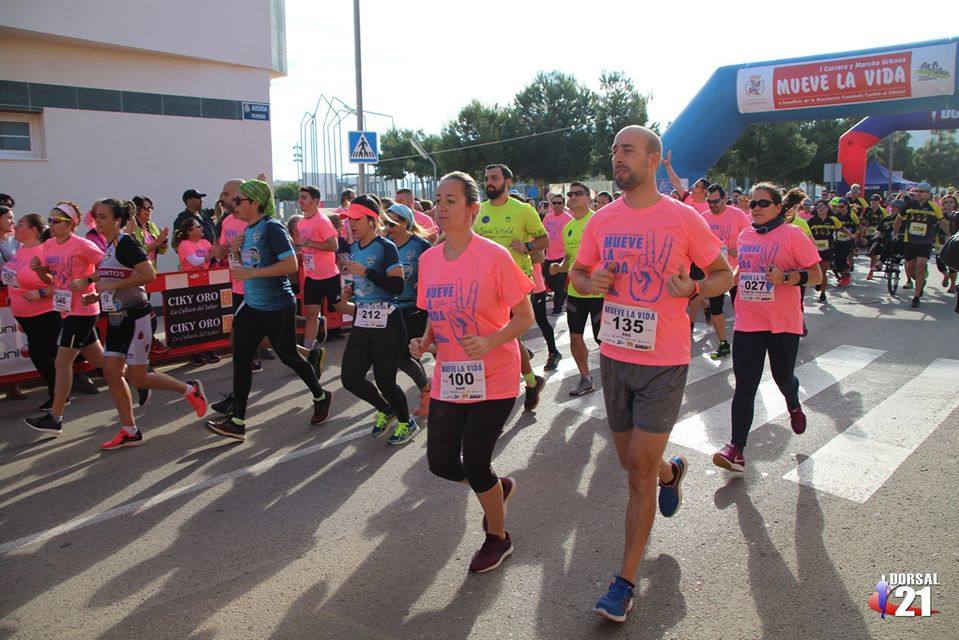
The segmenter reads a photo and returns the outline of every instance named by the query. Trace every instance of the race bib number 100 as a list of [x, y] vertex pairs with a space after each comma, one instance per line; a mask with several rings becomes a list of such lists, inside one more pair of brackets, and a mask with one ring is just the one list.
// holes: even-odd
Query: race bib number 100
[[388, 317], [393, 308], [388, 302], [381, 303], [357, 304], [356, 313], [353, 324], [357, 327], [380, 329], [387, 327]]
[[752, 302], [768, 302], [775, 300], [775, 295], [773, 284], [767, 280], [766, 273], [740, 273], [740, 280], [737, 291], [739, 296], [744, 300]]
[[480, 401], [486, 399], [486, 388], [485, 365], [483, 360], [477, 361], [460, 361], [444, 362], [440, 364], [441, 372], [440, 396], [442, 401]]
[[603, 307], [600, 338], [604, 342], [614, 346], [642, 351], [650, 351], [655, 349], [657, 324], [658, 317], [655, 312], [645, 308], [628, 306], [606, 301]]

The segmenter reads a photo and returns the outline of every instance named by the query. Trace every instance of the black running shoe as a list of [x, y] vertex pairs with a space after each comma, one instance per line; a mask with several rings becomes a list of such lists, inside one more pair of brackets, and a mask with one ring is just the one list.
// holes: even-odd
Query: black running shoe
[[325, 316], [320, 316], [317, 330], [316, 339], [315, 337], [316, 342], [321, 344], [326, 342], [328, 337], [327, 324], [327, 320]]
[[73, 386], [75, 390], [85, 394], [92, 395], [98, 394], [100, 390], [93, 382], [88, 374], [83, 372], [74, 374], [74, 382]]
[[544, 371], [555, 371], [558, 367], [559, 360], [563, 357], [559, 351], [548, 354], [547, 361], [544, 367]]
[[326, 356], [326, 348], [320, 347], [318, 342], [310, 351], [306, 359], [313, 369], [318, 380], [321, 376], [323, 364]]
[[532, 388], [526, 386], [524, 405], [524, 411], [534, 411], [538, 405], [540, 400], [540, 396], [545, 385], [545, 379], [540, 376], [535, 376], [536, 386]]
[[152, 396], [152, 389], [138, 389], [138, 403], [140, 407], [146, 406], [150, 400]]
[[329, 415], [333, 394], [328, 389], [324, 393], [324, 399], [319, 401], [314, 401], [314, 412], [309, 424], [314, 425], [322, 423], [326, 421]]
[[215, 411], [223, 415], [227, 415], [232, 414], [234, 407], [233, 393], [229, 393], [227, 394], [221, 394], [222, 396], [221, 400], [211, 404], [210, 407]]
[[62, 422], [56, 422], [48, 412], [39, 418], [25, 418], [24, 422], [34, 430], [49, 434], [56, 436], [60, 435], [62, 431]]
[[216, 434], [241, 441], [245, 441], [245, 426], [235, 423], [230, 415], [220, 419], [206, 421], [205, 425], [208, 430]]

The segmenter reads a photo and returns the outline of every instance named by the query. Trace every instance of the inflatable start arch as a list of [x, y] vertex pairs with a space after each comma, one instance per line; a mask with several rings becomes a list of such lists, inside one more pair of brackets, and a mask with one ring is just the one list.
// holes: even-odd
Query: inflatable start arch
[[[718, 69], [663, 135], [664, 149], [672, 151], [673, 166], [678, 175], [691, 180], [702, 177], [750, 123], [809, 120], [910, 113], [929, 113], [959, 109], [956, 74], [959, 64], [959, 36], [939, 40], [849, 52], [729, 66]], [[661, 168], [657, 178], [661, 185], [668, 182], [665, 170]]]
[[866, 167], [868, 150], [885, 137], [897, 131], [959, 129], [959, 109], [947, 109], [939, 111], [871, 116], [863, 119], [839, 138], [838, 162], [842, 164], [843, 181], [847, 185], [857, 183], [861, 185], [865, 184]]

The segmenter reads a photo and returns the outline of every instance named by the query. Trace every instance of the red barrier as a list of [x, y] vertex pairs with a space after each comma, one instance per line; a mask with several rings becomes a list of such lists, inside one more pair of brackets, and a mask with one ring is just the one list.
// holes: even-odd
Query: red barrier
[[[157, 279], [145, 286], [148, 293], [161, 293], [181, 289], [187, 290], [199, 287], [222, 284], [226, 289], [230, 284], [229, 270], [225, 268], [216, 269], [165, 273], [158, 274]], [[150, 357], [151, 363], [156, 364], [183, 359], [197, 353], [229, 349], [230, 344], [228, 336], [219, 339], [166, 349], [161, 351], [153, 350]], [[29, 370], [0, 376], [0, 385], [16, 382], [40, 380], [28, 359]], [[324, 315], [327, 319], [327, 329], [333, 329], [349, 326], [343, 319], [340, 313], [324, 308]], [[8, 357], [20, 360], [25, 357], [25, 346], [17, 355], [11, 351], [4, 353], [0, 349], [0, 359], [4, 360]], [[0, 286], [0, 308], [9, 307], [9, 296], [6, 287]], [[101, 337], [105, 335], [107, 324], [106, 316], [101, 314], [97, 326]], [[302, 267], [299, 273], [299, 290], [298, 299], [302, 304], [303, 279]], [[77, 371], [89, 370], [91, 365], [85, 363], [75, 366]], [[3, 328], [4, 333], [11, 330], [19, 332], [19, 327], [10, 327], [5, 324]], [[297, 328], [298, 333], [302, 333], [302, 328]]]

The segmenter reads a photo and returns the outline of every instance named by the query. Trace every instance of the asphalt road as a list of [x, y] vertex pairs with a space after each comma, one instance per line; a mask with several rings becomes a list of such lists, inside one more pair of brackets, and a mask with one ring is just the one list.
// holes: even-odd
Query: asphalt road
[[[829, 305], [807, 304], [809, 335], [801, 344], [800, 361], [809, 427], [805, 435], [793, 436], [775, 386], [765, 385], [747, 454], [748, 474], [738, 479], [712, 466], [710, 452], [728, 439], [728, 405], [734, 381], [729, 364], [708, 360], [715, 338], [697, 326], [693, 363], [680, 421], [668, 451], [685, 455], [690, 464], [680, 513], [655, 522], [634, 610], [625, 626], [606, 623], [589, 612], [619, 566], [626, 487], [605, 425], [600, 392], [575, 401], [567, 393], [577, 383], [563, 320], [554, 318], [565, 357], [534, 415], [515, 411], [498, 445], [495, 469], [519, 482], [507, 519], [516, 550], [498, 571], [478, 576], [465, 571], [482, 538], [481, 510], [465, 487], [431, 477], [425, 461], [426, 433], [401, 449], [367, 437], [373, 413], [340, 387], [338, 375], [344, 340], [332, 341], [323, 383], [335, 392], [331, 421], [311, 428], [309, 392], [278, 360], [254, 378], [247, 441], [239, 445], [211, 435], [177, 396], [158, 394], [137, 419], [147, 439], [141, 447], [106, 453], [97, 449], [118, 428], [108, 395], [80, 396], [68, 410], [64, 434], [56, 440], [39, 438], [20, 421], [41, 398], [37, 391], [27, 402], [0, 402], [0, 637], [38, 638], [782, 638], [959, 638], [959, 524], [955, 488], [959, 483], [959, 321], [934, 272], [927, 300], [917, 311], [887, 296], [880, 282], [861, 282], [831, 295]], [[931, 605], [942, 613], [925, 618], [881, 620], [866, 604], [881, 574], [893, 571], [938, 572]], [[231, 360], [198, 370], [213, 401], [231, 386]], [[539, 368], [546, 354], [535, 328], [530, 334]], [[165, 369], [181, 379], [195, 375], [189, 366]], [[400, 375], [415, 404], [412, 382]]]

